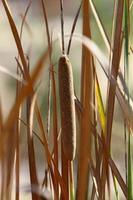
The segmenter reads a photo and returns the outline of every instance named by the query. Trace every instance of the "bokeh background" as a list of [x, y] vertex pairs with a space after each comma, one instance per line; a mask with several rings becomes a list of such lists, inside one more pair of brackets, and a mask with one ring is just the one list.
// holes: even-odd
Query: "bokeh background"
[[[32, 2], [26, 18], [26, 23], [27, 23], [24, 27], [22, 39], [22, 43], [25, 50], [25, 54], [30, 54], [30, 63], [31, 71], [36, 62], [47, 47], [47, 39], [45, 26], [44, 22], [42, 9], [40, 0], [32, 0]], [[7, 18], [6, 14], [1, 2], [0, 3], [0, 65], [10, 70], [11, 72], [16, 73], [16, 65], [15, 57], [17, 57], [17, 51], [10, 27]], [[114, 120], [113, 131], [112, 147], [113, 151], [112, 153], [118, 167], [121, 171], [124, 171], [124, 165], [123, 161], [124, 155], [124, 148], [122, 148], [124, 144], [123, 139], [124, 136], [122, 124], [122, 114], [119, 107], [116, 102], [115, 116]], [[14, 102], [16, 85], [15, 87], [15, 80], [6, 74], [0, 73], [0, 97], [3, 111], [5, 119], [10, 110], [10, 109]], [[51, 33], [53, 40], [58, 37], [60, 37], [60, 9], [59, 0], [45, 0], [46, 4], [49, 25]], [[113, 13], [113, 0], [94, 0], [95, 4], [106, 31], [109, 37], [111, 36], [111, 24]], [[70, 53], [70, 58], [73, 66], [74, 76], [74, 82], [76, 90], [77, 95], [80, 96], [80, 89], [79, 85], [80, 77], [80, 69], [81, 61], [80, 57], [81, 53], [81, 45], [73, 41], [72, 46]], [[41, 109], [44, 114], [44, 121], [46, 122], [47, 111], [48, 81], [48, 77], [49, 69], [47, 65], [41, 77], [39, 84], [39, 89], [38, 93], [40, 102]], [[65, 32], [66, 33], [70, 34], [70, 32], [75, 15], [79, 6], [80, 2], [79, 0], [64, 0], [64, 10]], [[28, 0], [9, 0], [8, 2], [13, 16], [18, 29], [20, 32], [21, 21], [22, 23], [22, 18], [29, 2]], [[23, 134], [21, 141], [21, 147], [22, 167], [21, 171], [22, 173], [20, 181], [21, 181], [22, 187], [28, 184], [29, 179], [27, 163], [26, 157], [27, 153], [27, 148], [25, 148], [25, 128], [26, 127], [22, 126]], [[100, 33], [96, 25], [95, 20], [92, 15], [91, 25], [92, 23], [92, 38], [99, 46], [102, 51], [106, 54], [105, 46]], [[103, 98], [105, 100], [106, 96], [105, 96], [107, 88], [107, 81], [105, 76], [99, 66], [97, 67], [99, 80]], [[60, 45], [59, 41], [53, 44], [54, 51], [53, 58], [53, 62], [56, 63], [58, 62], [58, 58], [61, 52], [60, 49]], [[40, 179], [44, 172], [42, 168], [43, 163], [41, 155], [41, 149], [37, 140], [35, 145], [38, 145], [38, 150], [40, 156], [37, 157], [40, 169]], [[75, 33], [81, 33], [82, 29], [82, 25], [81, 14], [80, 15], [76, 27]], [[26, 194], [25, 198], [29, 198]], [[66, 44], [67, 46], [67, 39]]]
[[[22, 39], [22, 43], [26, 54], [30, 51], [30, 55], [31, 69], [41, 54], [47, 46], [47, 41], [45, 25], [44, 23], [42, 9], [40, 0], [32, 0], [32, 2], [26, 18], [27, 25], [24, 28]], [[0, 16], [0, 65], [4, 66], [13, 72], [16, 72], [16, 63], [15, 58], [17, 55], [17, 51], [14, 40], [2, 3], [0, 3], [0, 11], [1, 9]], [[59, 36], [60, 32], [60, 9], [59, 0], [46, 0], [46, 5], [48, 17], [48, 20], [53, 40]], [[13, 102], [13, 98], [14, 94], [13, 87], [12, 87], [14, 83], [12, 79], [6, 75], [0, 73], [0, 80], [2, 80], [0, 86], [0, 93], [3, 104], [7, 105], [3, 107], [5, 115], [8, 113], [10, 106]], [[95, 0], [96, 5], [102, 21], [109, 36], [111, 32], [111, 22], [113, 7], [113, 1], [103, 1]], [[79, 0], [73, 1], [75, 0], [64, 0], [64, 9], [65, 31], [66, 34], [70, 34], [70, 32], [75, 15], [79, 6], [80, 2]], [[19, 31], [21, 25], [22, 17], [29, 3], [29, 0], [9, 0], [8, 2], [16, 24]], [[80, 45], [73, 41], [72, 48], [70, 54], [70, 59], [71, 57], [74, 70], [80, 70], [80, 56], [81, 51], [80, 49]], [[96, 26], [95, 21], [92, 16], [92, 37], [95, 42], [104, 50], [104, 44], [101, 40], [101, 36]], [[55, 49], [54, 56], [53, 54], [56, 63], [60, 52], [60, 46], [59, 42], [55, 45]], [[81, 33], [82, 29], [82, 22], [80, 16], [79, 18], [76, 27], [75, 33]], [[10, 89], [10, 92], [7, 90]]]

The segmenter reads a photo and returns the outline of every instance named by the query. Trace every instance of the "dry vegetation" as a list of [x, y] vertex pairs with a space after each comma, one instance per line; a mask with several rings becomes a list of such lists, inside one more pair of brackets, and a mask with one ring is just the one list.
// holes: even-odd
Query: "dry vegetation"
[[[65, 25], [63, 0], [59, 1], [61, 24], [61, 37], [62, 45], [58, 66], [58, 76], [55, 70], [54, 62], [52, 59], [54, 49], [51, 34], [51, 30], [49, 30], [49, 19], [47, 13], [47, 9], [45, 0], [37, 1], [41, 5], [47, 36], [47, 49], [39, 58], [31, 73], [30, 70], [30, 57], [25, 55], [25, 51], [22, 44], [23, 25], [27, 26], [26, 17], [31, 4], [28, 4], [22, 19], [21, 31], [17, 30], [13, 16], [10, 10], [10, 1], [2, 0], [2, 2], [15, 42], [18, 53], [16, 58], [17, 74], [13, 74], [5, 70], [1, 65], [0, 70], [6, 73], [16, 79], [16, 95], [14, 104], [5, 120], [3, 120], [3, 116], [2, 105], [0, 105], [0, 168], [1, 172], [0, 183], [0, 200], [21, 199], [22, 189], [20, 184], [21, 164], [21, 159], [20, 154], [21, 148], [20, 139], [22, 132], [21, 128], [21, 123], [25, 124], [26, 128], [27, 138], [25, 145], [28, 150], [27, 156], [29, 168], [30, 186], [23, 192], [31, 193], [31, 200], [52, 199], [73, 200], [100, 199], [98, 200], [111, 199], [133, 199], [132, 188], [132, 166], [131, 143], [133, 127], [133, 117], [131, 93], [129, 85], [130, 76], [129, 72], [130, 64], [129, 60], [132, 52], [130, 43], [131, 37], [130, 15], [132, 8], [132, 1], [126, 0], [114, 0], [114, 10], [111, 23], [112, 23], [111, 37], [109, 39], [95, 4], [92, 0], [83, 0], [79, 7], [74, 19], [67, 47], [66, 49], [65, 40], [69, 37], [65, 35], [64, 26]], [[124, 154], [122, 162], [124, 167], [124, 174], [121, 172], [112, 156], [113, 146], [111, 142], [114, 136], [112, 129], [114, 120], [115, 104], [116, 100], [120, 106], [124, 130], [123, 143], [126, 146], [122, 146]], [[81, 65], [81, 79], [78, 83], [81, 89], [79, 100], [74, 89], [72, 66], [69, 57], [72, 39], [82, 44]], [[38, 102], [38, 84], [41, 78], [42, 71], [46, 66], [48, 62], [49, 64], [48, 103], [47, 122], [44, 120], [42, 112]], [[94, 18], [103, 40], [103, 43], [106, 47], [106, 56], [93, 40], [90, 15]], [[38, 148], [35, 142], [35, 137], [39, 139], [39, 144], [42, 148], [44, 159], [44, 181], [40, 182], [38, 178], [38, 167], [36, 150]], [[102, 69], [108, 82], [108, 88], [105, 94], [106, 103], [104, 106], [100, 82], [101, 77], [98, 76], [97, 69], [97, 65]], [[75, 34], [74, 31], [80, 15], [83, 23], [82, 34]], [[26, 117], [24, 120], [21, 112], [25, 112]], [[56, 81], [58, 77], [59, 81]]]

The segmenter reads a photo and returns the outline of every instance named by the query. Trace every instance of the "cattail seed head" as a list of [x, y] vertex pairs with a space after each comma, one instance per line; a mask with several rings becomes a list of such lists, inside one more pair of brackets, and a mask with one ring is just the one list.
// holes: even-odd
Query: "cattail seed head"
[[75, 155], [76, 145], [76, 131], [75, 112], [74, 93], [73, 78], [72, 67], [70, 62], [67, 56], [65, 55], [64, 55], [60, 57], [59, 62], [58, 74], [59, 78], [59, 92], [60, 102], [61, 120], [61, 130], [62, 134], [61, 139], [62, 137], [63, 150], [68, 160], [73, 160]]

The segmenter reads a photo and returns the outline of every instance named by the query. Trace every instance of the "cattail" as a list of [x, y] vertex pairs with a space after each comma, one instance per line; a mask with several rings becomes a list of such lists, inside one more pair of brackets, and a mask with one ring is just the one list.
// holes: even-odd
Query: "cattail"
[[74, 94], [73, 80], [72, 67], [70, 62], [67, 56], [65, 55], [64, 55], [60, 57], [59, 62], [59, 70], [58, 68], [59, 74], [59, 90], [60, 102], [61, 120], [61, 129], [62, 134], [61, 139], [62, 137], [63, 150], [65, 154], [67, 159], [71, 161], [72, 160], [74, 159], [76, 147], [76, 130], [75, 113]]

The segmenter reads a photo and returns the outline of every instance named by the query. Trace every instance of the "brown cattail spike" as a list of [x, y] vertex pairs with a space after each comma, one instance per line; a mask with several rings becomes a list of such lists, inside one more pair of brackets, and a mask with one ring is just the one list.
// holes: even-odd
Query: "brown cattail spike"
[[59, 62], [59, 91], [60, 101], [61, 119], [62, 138], [63, 149], [67, 159], [71, 161], [72, 160], [74, 159], [76, 147], [76, 131], [75, 112], [74, 95], [73, 78], [72, 67], [70, 62], [67, 56], [65, 55], [64, 55], [60, 57]]

